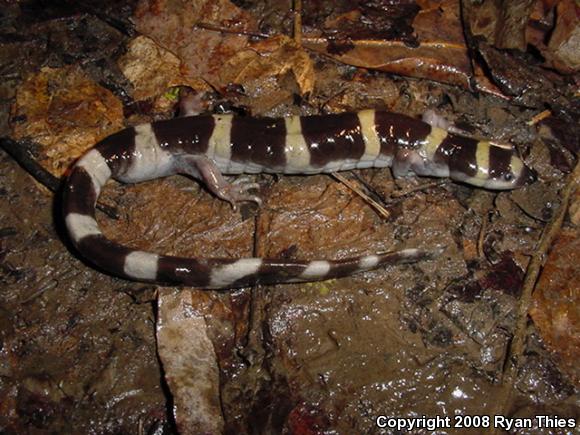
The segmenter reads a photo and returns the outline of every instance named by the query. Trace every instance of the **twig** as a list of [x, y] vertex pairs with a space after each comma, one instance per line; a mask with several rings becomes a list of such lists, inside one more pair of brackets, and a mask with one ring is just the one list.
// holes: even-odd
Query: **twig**
[[54, 192], [58, 191], [60, 184], [60, 180], [45, 169], [35, 160], [30, 152], [30, 148], [27, 144], [19, 143], [8, 138], [0, 138], [0, 147], [9, 155], [38, 182], [46, 187], [51, 191]]
[[37, 290], [27, 297], [20, 302], [21, 306], [27, 304], [46, 292], [53, 289], [58, 286], [60, 282], [65, 281], [74, 277], [79, 273], [78, 269], [74, 268], [68, 268], [60, 273], [56, 276], [51, 278], [47, 277], [42, 280]]
[[469, 75], [469, 84], [472, 90], [477, 88], [477, 84], [474, 65], [478, 52], [478, 42], [473, 36], [468, 18], [471, 14], [471, 10], [472, 8], [471, 3], [464, 0], [460, 0], [459, 5], [459, 9], [463, 33], [466, 45], [470, 68]]
[[52, 289], [58, 286], [59, 282], [55, 279], [50, 279], [50, 280], [38, 288], [37, 290], [27, 297], [20, 302], [21, 305], [24, 305], [30, 302], [47, 291]]
[[[30, 151], [30, 147], [23, 143], [17, 142], [9, 138], [0, 138], [0, 147], [38, 182], [54, 193], [58, 192], [61, 185], [61, 181], [49, 172], [35, 160]], [[119, 220], [119, 214], [115, 208], [105, 204], [98, 203], [96, 207], [112, 219]]]
[[533, 116], [531, 120], [527, 122], [527, 125], [532, 126], [545, 119], [551, 116], [552, 112], [549, 110], [545, 110], [541, 112], [534, 116]]
[[360, 189], [360, 188], [357, 184], [346, 178], [342, 175], [338, 173], [332, 173], [333, 177], [345, 185], [357, 194], [377, 211], [382, 216], [387, 219], [390, 217], [390, 212], [383, 206], [373, 199], [368, 195]]
[[408, 195], [415, 192], [424, 190], [433, 187], [441, 186], [449, 183], [448, 179], [439, 180], [423, 184], [399, 191], [395, 191], [390, 195], [394, 198], [400, 198]]
[[[404, 48], [408, 47], [403, 41], [375, 39], [353, 39], [348, 41], [357, 47], [377, 47], [392, 48], [399, 47]], [[317, 46], [322, 46], [326, 47], [330, 39], [326, 37], [309, 37], [307, 36], [302, 38], [302, 41], [310, 47]], [[451, 43], [445, 43], [445, 49], [452, 49], [463, 52], [465, 49], [464, 45]], [[421, 42], [421, 47], [441, 48], [441, 42], [424, 41], [426, 42]]]
[[478, 237], [477, 248], [478, 259], [479, 258], [483, 258], [484, 256], [484, 245], [485, 235], [487, 231], [487, 226], [489, 218], [489, 213], [486, 213], [484, 219], [483, 217]]
[[302, 40], [302, 0], [294, 0], [293, 8], [294, 16], [294, 25], [293, 29], [294, 39], [297, 44], [301, 46]]
[[117, 18], [103, 12], [100, 6], [93, 5], [92, 2], [79, 1], [78, 4], [79, 8], [83, 10], [88, 14], [93, 15], [106, 24], [128, 37], [131, 37], [135, 35], [135, 29], [129, 24]]
[[[562, 201], [557, 211], [545, 227], [537, 249], [532, 257], [525, 276], [522, 288], [522, 294], [518, 309], [516, 326], [512, 343], [508, 351], [507, 366], [504, 372], [502, 387], [497, 398], [497, 406], [492, 415], [506, 415], [509, 411], [508, 407], [511, 401], [514, 388], [523, 353], [526, 337], [526, 329], [528, 318], [528, 314], [532, 298], [533, 291], [548, 251], [554, 239], [562, 226], [571, 197], [580, 182], [580, 164], [577, 164], [574, 172], [570, 175], [562, 192]], [[492, 433], [498, 433], [497, 427]]]
[[202, 22], [197, 22], [194, 27], [196, 27], [207, 30], [223, 33], [239, 35], [248, 36], [259, 38], [268, 38], [270, 35], [260, 32], [256, 32], [245, 30], [238, 30], [220, 26], [214, 24]]

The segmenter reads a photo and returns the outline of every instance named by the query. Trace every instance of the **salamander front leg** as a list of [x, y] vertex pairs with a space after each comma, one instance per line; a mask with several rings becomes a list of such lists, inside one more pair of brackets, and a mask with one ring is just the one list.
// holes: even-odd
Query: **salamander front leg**
[[245, 177], [239, 179], [231, 183], [225, 180], [222, 174], [214, 162], [205, 156], [201, 155], [197, 156], [188, 155], [176, 157], [176, 163], [179, 173], [184, 173], [200, 180], [204, 182], [208, 189], [218, 197], [230, 203], [235, 211], [239, 202], [255, 202], [259, 207], [262, 203], [262, 201], [258, 196], [247, 193], [250, 189], [259, 189], [259, 184], [251, 181]]
[[420, 158], [415, 150], [402, 148], [397, 151], [393, 160], [392, 167], [392, 171], [395, 178], [399, 178], [408, 177], [417, 173], [415, 170], [418, 163], [420, 163]]

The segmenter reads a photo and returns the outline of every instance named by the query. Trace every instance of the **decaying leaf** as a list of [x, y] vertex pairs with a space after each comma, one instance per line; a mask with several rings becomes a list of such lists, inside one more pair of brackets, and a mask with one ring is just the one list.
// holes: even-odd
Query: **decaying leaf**
[[[305, 45], [312, 49], [324, 52], [343, 62], [359, 66], [407, 75], [434, 79], [467, 86], [466, 75], [470, 69], [463, 40], [456, 2], [446, 1], [436, 7], [432, 7], [431, 2], [423, 2], [419, 11], [415, 11], [412, 24], [416, 39], [416, 44], [410, 44], [405, 40], [396, 39], [362, 38], [352, 33], [347, 40], [327, 42], [328, 38], [306, 38]], [[346, 23], [344, 19], [333, 22], [338, 25]], [[439, 32], [435, 38], [434, 26]]]
[[546, 146], [549, 152], [549, 158], [539, 164], [549, 164], [562, 173], [571, 173], [576, 165], [580, 148], [580, 126], [573, 123], [567, 123], [561, 119], [552, 116], [543, 120], [538, 123], [538, 132], [543, 144]]
[[[312, 62], [306, 51], [287, 36], [281, 36], [250, 42], [248, 36], [234, 32], [257, 32], [257, 23], [250, 15], [227, 0], [217, 2], [201, 1], [153, 2], [144, 0], [139, 4], [136, 14], [137, 26], [140, 31], [156, 41], [161, 46], [178, 56], [172, 60], [181, 66], [180, 76], [188, 82], [197, 82], [202, 81], [219, 90], [231, 84], [242, 84], [255, 101], [262, 96], [262, 104], [256, 105], [266, 110], [291, 97], [292, 93], [279, 84], [288, 74], [292, 74], [297, 86], [296, 92], [303, 95], [312, 92], [314, 85], [314, 70]], [[227, 33], [213, 30], [213, 28], [228, 29]]]
[[197, 90], [208, 89], [207, 85], [202, 81], [182, 73], [183, 65], [179, 58], [169, 51], [159, 46], [151, 39], [145, 36], [139, 36], [128, 44], [128, 51], [119, 61], [119, 65], [123, 73], [133, 85], [134, 89], [133, 97], [137, 100], [144, 100], [162, 94], [170, 87], [182, 85], [189, 86]]
[[566, 74], [574, 73], [580, 70], [580, 4], [572, 0], [536, 0], [526, 32], [526, 41], [531, 45], [537, 48], [545, 59], [544, 65]]
[[554, 68], [564, 73], [572, 73], [580, 69], [580, 8], [575, 0], [521, 0], [510, 2], [499, 2], [491, 0], [487, 0], [479, 3], [471, 2], [464, 2], [469, 26], [473, 35], [483, 37], [489, 45], [502, 49], [516, 49], [525, 53], [529, 45], [535, 46], [545, 59], [545, 66]]
[[550, 104], [553, 112], [570, 120], [577, 116], [577, 108], [572, 103], [574, 87], [560, 76], [553, 72], [539, 66], [531, 65], [522, 58], [514, 55], [504, 50], [499, 50], [484, 42], [480, 42], [478, 48], [478, 52], [485, 63], [494, 82], [504, 94], [513, 97], [512, 101], [521, 106], [543, 108], [546, 104]]
[[[352, 42], [352, 49], [340, 54], [331, 54], [332, 57], [344, 63], [361, 67], [379, 70], [407, 76], [425, 78], [437, 81], [460, 85], [464, 87], [468, 86], [467, 63], [462, 66], [447, 64], [441, 57], [440, 43], [424, 43], [418, 48], [410, 48], [397, 41], [384, 41], [360, 40]], [[310, 49], [328, 54], [328, 41], [319, 38], [315, 39], [310, 38], [304, 40], [304, 45]], [[444, 46], [448, 51], [464, 58], [466, 53], [465, 47], [455, 46]]]
[[73, 159], [104, 137], [120, 129], [123, 124], [123, 111], [121, 102], [108, 90], [95, 83], [79, 67], [71, 67], [56, 69], [45, 67], [38, 73], [27, 78], [18, 89], [12, 109], [12, 133], [14, 138], [19, 140], [28, 138], [44, 146], [39, 162], [49, 171], [58, 176], [62, 175]]
[[[184, 77], [203, 80], [217, 88], [223, 85], [218, 80], [225, 62], [247, 46], [248, 36], [233, 33], [237, 30], [255, 30], [256, 26], [255, 21], [250, 15], [227, 0], [214, 1], [210, 0], [193, 1], [189, 0], [141, 0], [135, 12], [136, 28], [143, 34], [153, 39], [158, 44], [176, 55], [182, 63]], [[232, 33], [224, 33], [196, 27], [200, 23], [211, 23], [219, 27], [231, 29]]]
[[526, 29], [534, 4], [537, 0], [519, 0], [507, 2], [497, 2], [493, 0], [488, 0], [478, 3], [473, 3], [470, 15], [469, 13], [472, 35], [481, 35], [485, 37], [489, 43], [499, 48], [506, 49], [517, 49], [521, 51], [525, 51], [527, 46], [526, 35]]
[[303, 95], [312, 92], [314, 85], [314, 69], [312, 61], [306, 52], [294, 40], [282, 35], [256, 42], [251, 44], [245, 49], [236, 54], [225, 63], [220, 78], [221, 83], [234, 83], [243, 85], [249, 81], [258, 80], [264, 80], [269, 77], [280, 76], [288, 72], [292, 73]]
[[222, 433], [224, 424], [220, 406], [219, 391], [219, 373], [213, 345], [207, 334], [207, 327], [203, 315], [195, 313], [191, 304], [191, 292], [183, 291], [176, 294], [168, 290], [159, 293], [159, 317], [157, 325], [157, 339], [159, 355], [163, 365], [166, 380], [172, 392], [174, 402], [173, 411], [179, 434]]
[[562, 369], [568, 373], [578, 386], [580, 384], [580, 373], [578, 363], [580, 356], [580, 286], [580, 270], [577, 266], [580, 262], [580, 239], [577, 228], [563, 231], [556, 241], [545, 265], [537, 285], [530, 314], [548, 347], [554, 351], [559, 356]]
[[306, 47], [328, 55], [342, 62], [356, 66], [380, 70], [408, 76], [417, 77], [468, 87], [471, 68], [462, 32], [458, 2], [448, 0], [436, 3], [428, 1], [421, 2], [421, 9], [414, 18], [412, 24], [416, 36], [417, 44], [410, 44], [405, 41], [381, 39], [360, 39], [353, 35], [347, 40], [331, 41], [327, 38], [315, 37], [304, 37], [303, 42]]
[[549, 41], [548, 48], [544, 53], [551, 58], [553, 67], [564, 73], [571, 73], [580, 71], [580, 7], [579, 3], [572, 0], [563, 0], [558, 4], [557, 11], [556, 25]]
[[423, 6], [411, 1], [380, 1], [342, 1], [334, 2], [333, 7], [325, 10], [324, 6], [313, 2], [305, 2], [302, 15], [306, 28], [321, 32], [324, 36], [332, 40], [342, 41], [354, 39], [395, 40], [403, 42], [409, 45], [417, 45], [413, 27], [413, 21]]

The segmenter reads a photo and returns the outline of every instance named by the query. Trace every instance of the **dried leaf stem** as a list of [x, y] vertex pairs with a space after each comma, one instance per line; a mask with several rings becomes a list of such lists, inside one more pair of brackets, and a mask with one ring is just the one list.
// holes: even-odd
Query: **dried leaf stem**
[[294, 23], [293, 34], [295, 42], [300, 46], [302, 42], [302, 0], [294, 0], [293, 8], [294, 16]]
[[267, 38], [271, 35], [264, 33], [251, 31], [240, 29], [234, 29], [226, 27], [220, 26], [211, 23], [201, 22], [195, 23], [195, 27], [216, 32], [224, 33], [228, 34], [248, 36], [258, 38]]
[[[27, 144], [17, 142], [9, 138], [0, 138], [0, 147], [15, 161], [38, 182], [54, 193], [58, 192], [60, 188], [61, 182], [58, 178], [53, 175], [38, 163], [32, 155]], [[116, 208], [99, 202], [96, 207], [112, 219], [119, 219], [119, 214]]]
[[371, 206], [382, 216], [386, 219], [390, 217], [389, 211], [379, 203], [373, 199], [368, 195], [355, 183], [350, 180], [339, 173], [332, 173], [332, 176], [350, 189], [357, 194], [366, 202]]

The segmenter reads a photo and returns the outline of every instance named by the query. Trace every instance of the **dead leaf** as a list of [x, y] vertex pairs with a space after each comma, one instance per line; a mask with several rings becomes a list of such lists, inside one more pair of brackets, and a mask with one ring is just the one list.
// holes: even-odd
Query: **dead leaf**
[[304, 38], [303, 43], [308, 48], [329, 55], [339, 61], [351, 65], [413, 77], [422, 78], [468, 87], [469, 81], [469, 63], [454, 64], [442, 58], [442, 50], [456, 60], [460, 58], [466, 59], [466, 51], [465, 47], [455, 45], [436, 43], [423, 43], [417, 48], [412, 48], [396, 41], [384, 41], [362, 40], [352, 41], [352, 49], [336, 54], [330, 54], [328, 50], [328, 41], [320, 38]]
[[170, 87], [183, 85], [192, 87], [197, 90], [206, 90], [210, 88], [201, 80], [182, 74], [184, 68], [179, 58], [169, 51], [159, 46], [151, 39], [145, 36], [138, 36], [129, 43], [127, 53], [118, 61], [120, 69], [133, 85], [134, 89], [133, 96], [136, 100], [145, 100], [162, 94]]
[[17, 90], [15, 102], [12, 107], [12, 136], [18, 140], [28, 138], [44, 146], [39, 161], [44, 167], [56, 176], [61, 176], [73, 160], [101, 139], [123, 127], [123, 110], [121, 102], [108, 90], [100, 86], [89, 78], [80, 68], [72, 66], [60, 69], [44, 68], [38, 73], [28, 77]]
[[323, 53], [344, 63], [413, 77], [418, 77], [468, 87], [471, 68], [462, 32], [458, 1], [447, 0], [440, 3], [426, 1], [421, 3], [421, 9], [415, 17], [412, 24], [419, 44], [413, 45], [400, 40], [372, 39], [361, 39], [353, 37], [347, 40], [333, 42], [319, 36], [305, 35], [303, 42], [307, 48]]
[[159, 356], [163, 365], [166, 380], [173, 396], [173, 413], [180, 434], [223, 433], [224, 422], [221, 412], [219, 390], [219, 372], [213, 344], [208, 336], [207, 326], [203, 314], [195, 312], [192, 308], [190, 291], [174, 292], [170, 290], [164, 290], [159, 293], [159, 318], [157, 324], [157, 340]]
[[270, 77], [277, 76], [292, 72], [302, 95], [312, 92], [315, 78], [313, 64], [308, 54], [294, 41], [285, 36], [281, 35], [252, 43], [244, 50], [236, 54], [225, 63], [220, 78], [221, 83], [234, 83], [243, 85], [251, 80], [264, 80]]
[[580, 312], [578, 308], [580, 304], [580, 270], [577, 266], [580, 262], [580, 240], [577, 229], [570, 229], [562, 232], [554, 244], [545, 265], [533, 296], [533, 302], [530, 314], [541, 334], [547, 346], [559, 356], [561, 363], [561, 367], [574, 381], [576, 385], [580, 385], [580, 373], [578, 363], [580, 356]]
[[[202, 0], [198, 1], [186, 0], [140, 0], [135, 12], [135, 23], [138, 31], [154, 40], [157, 44], [175, 54], [183, 64], [183, 76], [189, 79], [202, 80], [217, 88], [223, 86], [217, 79], [222, 72], [223, 64], [246, 47], [248, 40], [247, 36], [233, 33], [236, 31], [255, 30], [257, 26], [252, 16], [236, 6], [228, 0]], [[219, 27], [231, 29], [232, 33], [223, 33], [196, 27], [197, 23], [210, 23]]]
[[573, 0], [562, 0], [557, 7], [557, 12], [556, 25], [549, 41], [546, 53], [551, 59], [553, 67], [564, 73], [572, 73], [580, 71], [580, 6]]
[[501, 49], [517, 49], [521, 51], [526, 51], [529, 44], [535, 46], [546, 59], [545, 66], [556, 69], [564, 73], [572, 73], [580, 69], [580, 8], [574, 0], [524, 0], [500, 3], [492, 0], [487, 0], [478, 4], [470, 1], [467, 15], [472, 35], [484, 37], [489, 44]]
[[338, 2], [329, 12], [319, 5], [312, 5], [312, 2], [306, 2], [303, 12], [303, 19], [307, 26], [321, 32], [324, 37], [340, 41], [365, 39], [384, 40], [396, 40], [409, 45], [417, 45], [416, 36], [413, 27], [413, 22], [422, 8], [415, 2], [403, 1], [372, 1]]
[[505, 49], [516, 49], [522, 51], [526, 51], [527, 46], [526, 33], [526, 28], [536, 0], [519, 0], [499, 3], [492, 0], [487, 0], [483, 2], [473, 4], [469, 15], [471, 28], [473, 35], [481, 35], [485, 37], [489, 43], [498, 48]]

